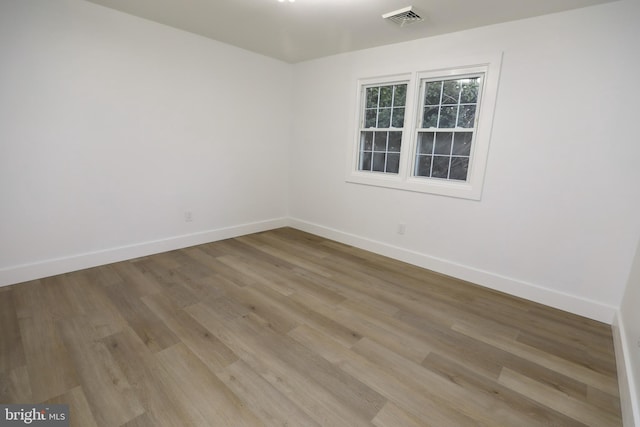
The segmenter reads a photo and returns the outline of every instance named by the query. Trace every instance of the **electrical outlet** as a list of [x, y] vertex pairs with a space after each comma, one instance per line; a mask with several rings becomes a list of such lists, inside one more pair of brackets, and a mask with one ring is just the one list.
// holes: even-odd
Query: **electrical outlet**
[[402, 235], [404, 235], [406, 230], [406, 224], [402, 223], [399, 223], [397, 227], [397, 234]]
[[191, 211], [185, 211], [184, 216], [185, 223], [186, 222], [192, 222], [193, 220], [193, 216]]

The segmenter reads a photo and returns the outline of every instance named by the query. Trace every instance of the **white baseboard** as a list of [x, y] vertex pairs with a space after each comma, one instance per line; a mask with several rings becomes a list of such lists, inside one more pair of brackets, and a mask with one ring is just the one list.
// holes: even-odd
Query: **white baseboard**
[[289, 226], [314, 234], [399, 260], [509, 294], [609, 324], [613, 322], [616, 311], [615, 307], [607, 305], [573, 295], [560, 292], [513, 278], [463, 265], [447, 260], [373, 240], [320, 225], [296, 219], [290, 217]]
[[0, 269], [0, 287], [22, 282], [153, 254], [286, 226], [292, 227], [406, 262], [493, 289], [600, 321], [609, 324], [613, 322], [616, 311], [615, 307], [610, 306], [497, 274], [458, 264], [454, 262], [380, 242], [320, 225], [292, 218], [275, 219], [200, 232], [98, 251], [8, 267]]
[[288, 222], [286, 217], [258, 222], [245, 224], [184, 235], [113, 248], [26, 264], [8, 267], [0, 269], [0, 286], [4, 286], [92, 267], [126, 260], [182, 248], [268, 230], [286, 226]]
[[633, 369], [631, 363], [632, 359], [629, 345], [631, 345], [626, 338], [625, 326], [620, 311], [617, 311], [612, 327], [617, 368], [621, 407], [622, 407], [623, 427], [640, 427], [640, 405], [638, 391], [632, 378]]
[[616, 308], [596, 302], [497, 274], [469, 267], [450, 261], [384, 243], [316, 224], [292, 218], [275, 219], [212, 230], [87, 253], [4, 268], [0, 269], [0, 287], [92, 267], [235, 237], [282, 227], [288, 226], [412, 264], [510, 294], [596, 320], [612, 325], [620, 389], [621, 402], [625, 427], [640, 427], [640, 412], [638, 391], [629, 377], [632, 371], [631, 358], [622, 320], [619, 312]]

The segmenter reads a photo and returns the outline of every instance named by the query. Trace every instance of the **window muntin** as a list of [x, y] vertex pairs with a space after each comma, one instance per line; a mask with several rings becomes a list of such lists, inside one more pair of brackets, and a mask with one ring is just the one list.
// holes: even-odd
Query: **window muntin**
[[358, 170], [394, 174], [398, 174], [400, 166], [400, 156], [402, 144], [402, 131], [404, 127], [406, 106], [407, 82], [391, 84], [368, 86], [364, 88], [364, 107], [361, 117], [360, 136], [358, 156]]
[[426, 79], [421, 81], [421, 115], [419, 119], [413, 171], [413, 176], [458, 181], [467, 181], [473, 142], [476, 128], [479, 100], [482, 87], [482, 75], [473, 75], [442, 79]]
[[[400, 74], [361, 78], [357, 80], [357, 95], [352, 124], [354, 133], [350, 143], [347, 161], [347, 182], [475, 200], [481, 199], [498, 91], [502, 52], [474, 54], [459, 58], [445, 57], [428, 59], [428, 66], [421, 68], [425, 71], [411, 71]], [[407, 84], [402, 128], [393, 127], [393, 109], [395, 105], [386, 101], [378, 103], [380, 87]], [[390, 108], [389, 128], [377, 128], [379, 115], [384, 119], [379, 122], [386, 126], [386, 112]], [[386, 132], [401, 132], [399, 154], [396, 144], [387, 145], [389, 140], [395, 141], [398, 136]], [[379, 93], [372, 90], [367, 104], [367, 88], [377, 88]], [[374, 66], [367, 74], [374, 75], [378, 67]], [[399, 156], [399, 165], [396, 173], [395, 160]], [[369, 113], [369, 127], [366, 126], [367, 109]], [[376, 149], [376, 132], [385, 132], [379, 135]], [[476, 88], [475, 81], [459, 81], [478, 78]], [[428, 82], [436, 83], [427, 87]]]

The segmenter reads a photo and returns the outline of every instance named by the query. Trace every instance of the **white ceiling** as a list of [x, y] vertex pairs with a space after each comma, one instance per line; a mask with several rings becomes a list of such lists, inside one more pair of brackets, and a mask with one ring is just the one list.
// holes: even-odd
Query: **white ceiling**
[[[87, 0], [92, 2], [213, 39], [268, 56], [292, 63], [349, 51], [416, 39], [487, 25], [605, 3], [614, 0], [297, 0], [293, 3], [274, 0]], [[382, 14], [405, 7], [413, 4], [416, 12], [423, 17], [424, 21], [400, 27], [381, 18]]]

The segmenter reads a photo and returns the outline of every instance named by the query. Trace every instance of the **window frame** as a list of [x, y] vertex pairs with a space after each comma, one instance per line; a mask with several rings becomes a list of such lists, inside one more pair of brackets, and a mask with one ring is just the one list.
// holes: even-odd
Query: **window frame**
[[[400, 150], [402, 143], [402, 134], [404, 130], [406, 103], [406, 92], [409, 81], [401, 81], [393, 84], [367, 84], [362, 87], [363, 103], [362, 115], [360, 119], [360, 140], [358, 154], [358, 170], [368, 172], [399, 173], [400, 155]], [[381, 106], [384, 88], [391, 88], [390, 106]], [[391, 134], [399, 135], [398, 150], [391, 151], [391, 141], [397, 139]], [[382, 170], [376, 169], [376, 158], [383, 154], [384, 162]], [[403, 104], [395, 104], [398, 99], [398, 91], [400, 87], [404, 87]], [[371, 109], [369, 90], [375, 90], [376, 97], [375, 106]], [[398, 110], [402, 110], [402, 126], [398, 127], [394, 125], [398, 116]], [[384, 133], [384, 150], [380, 151], [378, 139]], [[368, 168], [363, 168], [363, 162], [368, 152], [370, 156]], [[392, 170], [388, 170], [391, 157], [397, 157], [397, 161], [391, 161]], [[382, 117], [388, 126], [379, 126]], [[365, 142], [368, 138], [370, 142], [370, 148], [368, 151]], [[388, 111], [388, 119], [384, 119], [383, 111]], [[369, 126], [370, 118], [374, 119], [374, 126]], [[373, 118], [369, 116], [371, 112], [375, 113]]]
[[[362, 183], [367, 183], [373, 176], [376, 181], [385, 182], [401, 182], [401, 178], [406, 172], [406, 153], [405, 146], [407, 142], [407, 123], [412, 123], [410, 118], [413, 114], [413, 88], [411, 82], [413, 77], [412, 73], [400, 74], [362, 79], [358, 79], [358, 96], [356, 116], [357, 127], [356, 134], [356, 141], [352, 147], [353, 151], [350, 158], [349, 172], [353, 179]], [[407, 89], [405, 97], [405, 103], [404, 122], [402, 128], [365, 128], [364, 124], [366, 119], [365, 115], [366, 105], [366, 89], [370, 87], [403, 84], [407, 83]], [[383, 129], [387, 131], [402, 131], [399, 167], [398, 173], [392, 173], [373, 171], [359, 170], [359, 158], [361, 138], [361, 132], [370, 130]]]
[[[433, 166], [437, 157], [448, 157], [449, 166], [447, 170], [448, 176], [451, 172], [450, 166], [454, 158], [466, 158], [469, 165], [474, 163], [473, 149], [476, 145], [476, 138], [479, 119], [477, 112], [483, 110], [477, 107], [482, 105], [482, 89], [484, 85], [484, 69], [478, 69], [473, 72], [451, 75], [443, 78], [438, 72], [418, 73], [417, 80], [419, 87], [419, 103], [415, 131], [413, 138], [415, 142], [411, 155], [412, 162], [411, 177], [421, 179], [447, 180], [445, 182], [456, 182], [460, 183], [469, 181], [469, 172], [464, 180], [450, 178], [428, 177], [417, 174], [418, 156], [422, 155], [431, 158], [430, 173], [433, 173]], [[439, 122], [443, 119], [440, 111], [436, 116], [437, 121], [436, 126], [424, 128], [423, 123], [425, 119], [424, 113], [427, 108], [426, 97], [427, 84], [436, 82], [441, 83], [459, 81], [465, 78], [478, 79], [480, 89], [476, 96], [474, 104], [473, 125], [464, 127], [457, 126], [460, 112], [458, 108], [471, 103], [444, 104], [441, 98], [438, 104], [429, 104], [432, 108], [436, 107], [440, 110], [453, 107], [457, 109], [456, 120], [456, 126], [450, 127], [441, 127]], [[471, 134], [470, 151], [468, 155], [456, 155], [453, 151], [455, 144], [455, 136], [464, 133]], [[435, 141], [432, 145], [432, 153], [428, 154], [418, 153], [421, 135], [433, 133]], [[446, 134], [451, 133], [451, 144], [449, 154], [436, 153], [437, 147], [438, 134]], [[440, 96], [444, 98], [444, 87], [440, 91]]]
[[[422, 70], [370, 78], [361, 78], [356, 80], [357, 96], [356, 100], [355, 137], [351, 141], [346, 182], [474, 200], [480, 200], [486, 168], [496, 101], [502, 57], [502, 53], [498, 53], [453, 60], [445, 60], [434, 62]], [[466, 181], [416, 176], [414, 168], [418, 143], [418, 135], [421, 130], [425, 80], [447, 80], [471, 76], [482, 75], [482, 85], [479, 93], [475, 120], [476, 126], [473, 136]], [[360, 139], [364, 121], [366, 87], [403, 83], [407, 81], [407, 88], [404, 125], [402, 132], [399, 170], [397, 174], [393, 173], [366, 171], [358, 170]]]

